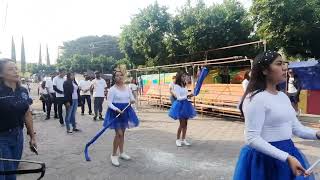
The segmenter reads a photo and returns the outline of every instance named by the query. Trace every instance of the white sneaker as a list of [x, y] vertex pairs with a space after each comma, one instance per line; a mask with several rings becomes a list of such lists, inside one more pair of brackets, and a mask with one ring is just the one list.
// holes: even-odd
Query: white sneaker
[[130, 156], [123, 152], [123, 153], [120, 154], [120, 158], [124, 159], [125, 160], [130, 160], [132, 158]]
[[111, 159], [112, 165], [113, 165], [117, 167], [120, 165], [118, 158], [118, 156], [112, 156], [111, 154]]
[[184, 139], [183, 141], [182, 139], [182, 144], [187, 145], [185, 146], [190, 146], [191, 144], [190, 143], [186, 141], [186, 139]]
[[178, 147], [182, 147], [182, 143], [181, 140], [177, 139], [176, 142], [176, 146]]

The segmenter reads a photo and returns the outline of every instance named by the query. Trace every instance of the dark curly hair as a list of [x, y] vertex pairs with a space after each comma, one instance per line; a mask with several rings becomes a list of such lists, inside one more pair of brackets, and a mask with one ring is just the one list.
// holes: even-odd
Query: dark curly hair
[[176, 75], [176, 79], [175, 84], [180, 85], [178, 86], [185, 87], [186, 86], [186, 82], [182, 80], [182, 76], [185, 75], [187, 75], [186, 72], [182, 71], [178, 72]]

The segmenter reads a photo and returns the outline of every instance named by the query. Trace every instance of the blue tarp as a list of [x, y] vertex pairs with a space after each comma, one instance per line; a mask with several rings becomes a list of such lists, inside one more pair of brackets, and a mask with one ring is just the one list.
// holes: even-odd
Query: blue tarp
[[302, 89], [309, 90], [320, 90], [320, 65], [319, 61], [315, 60], [307, 60], [309, 61], [294, 62], [290, 62], [289, 64], [289, 68], [293, 70], [300, 80], [302, 87]]

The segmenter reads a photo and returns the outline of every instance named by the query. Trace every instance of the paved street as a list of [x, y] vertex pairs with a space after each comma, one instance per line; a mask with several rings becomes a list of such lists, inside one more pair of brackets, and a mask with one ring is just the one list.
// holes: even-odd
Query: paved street
[[[138, 114], [141, 120], [140, 128], [131, 129], [126, 132], [126, 141], [125, 148], [127, 153], [132, 156], [132, 161], [120, 161], [120, 167], [113, 167], [110, 162], [110, 154], [112, 150], [112, 143], [114, 132], [108, 130], [91, 148], [90, 154], [93, 161], [87, 163], [84, 159], [83, 151], [85, 143], [102, 127], [102, 121], [96, 122], [92, 121], [92, 116], [87, 115], [81, 116], [78, 109], [77, 119], [78, 125], [83, 131], [72, 135], [67, 135], [65, 128], [60, 126], [57, 119], [45, 120], [45, 115], [40, 110], [40, 103], [36, 101], [34, 106], [37, 110], [34, 121], [34, 125], [37, 133], [38, 147], [40, 155], [36, 156], [31, 153], [27, 147], [25, 147], [24, 159], [42, 161], [46, 163], [47, 169], [44, 180], [103, 180], [107, 179], [118, 180], [164, 179], [181, 179], [185, 180], [192, 179], [215, 179], [213, 180], [231, 179], [239, 151], [243, 143], [243, 132], [244, 124], [241, 122], [226, 120], [218, 118], [198, 116], [195, 120], [189, 122], [188, 136], [192, 142], [192, 146], [179, 148], [175, 145], [177, 122], [170, 119], [165, 111], [148, 106], [141, 106]], [[295, 139], [297, 145], [307, 156], [309, 160], [313, 162], [320, 157], [320, 142], [315, 142], [298, 139]], [[23, 180], [34, 180], [36, 176], [30, 175], [20, 175], [18, 179]], [[22, 164], [22, 168], [26, 168], [30, 165]]]

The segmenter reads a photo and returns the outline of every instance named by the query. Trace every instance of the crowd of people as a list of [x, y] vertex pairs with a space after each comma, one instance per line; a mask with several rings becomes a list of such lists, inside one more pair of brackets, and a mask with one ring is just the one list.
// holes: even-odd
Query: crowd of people
[[[51, 117], [51, 109], [54, 105], [54, 118], [59, 120], [61, 126], [66, 126], [67, 132], [68, 134], [72, 134], [74, 132], [81, 131], [76, 126], [75, 114], [78, 107], [81, 107], [81, 115], [84, 115], [86, 110], [86, 104], [87, 106], [89, 115], [93, 115], [93, 121], [104, 120], [103, 113], [103, 104], [111, 87], [110, 88], [110, 83], [103, 79], [99, 71], [94, 72], [95, 76], [93, 79], [86, 73], [83, 74], [83, 79], [78, 82], [75, 78], [75, 74], [70, 72], [66, 72], [62, 67], [57, 73], [52, 73], [47, 76], [39, 83], [38, 92], [39, 98], [42, 102], [43, 111], [46, 112], [46, 120], [49, 120]], [[138, 97], [138, 87], [135, 80], [133, 80], [128, 86], [132, 92], [135, 99]], [[63, 109], [67, 110], [65, 111], [65, 117], [63, 117]], [[92, 109], [92, 100], [93, 102], [93, 112]], [[72, 126], [72, 129], [69, 127]]]
[[[101, 72], [95, 71], [95, 77], [92, 81], [87, 74], [84, 74], [84, 79], [76, 82], [74, 73], [65, 71], [64, 69], [59, 69], [58, 72], [47, 75], [39, 85], [38, 90], [38, 94], [42, 104], [42, 109], [46, 114], [46, 120], [51, 119], [51, 110], [54, 105], [54, 114], [53, 118], [58, 119], [61, 126], [66, 128], [66, 133], [69, 134], [82, 131], [77, 127], [76, 116], [77, 107], [81, 105], [81, 115], [85, 114], [85, 105], [87, 102], [88, 114], [92, 115], [91, 99], [93, 99], [94, 109], [93, 120], [105, 120], [104, 124], [118, 113], [122, 114], [119, 121], [115, 122], [112, 126], [116, 133], [114, 143], [114, 149], [111, 158], [113, 164], [117, 165], [117, 151], [119, 148], [120, 158], [129, 160], [130, 156], [123, 152], [124, 134], [126, 128], [138, 126], [139, 121], [132, 108], [130, 108], [125, 111], [120, 110], [124, 104], [133, 104], [138, 95], [138, 86], [132, 82], [129, 86], [124, 83], [123, 72], [116, 71], [113, 81], [114, 85], [108, 86], [105, 80], [101, 76]], [[33, 128], [32, 109], [32, 105], [33, 101], [30, 94], [30, 87], [23, 78], [20, 78], [17, 66], [11, 59], [0, 59], [0, 113], [2, 114], [0, 130], [0, 158], [20, 160], [23, 152], [23, 128], [27, 127], [27, 133], [30, 137], [30, 147], [37, 148], [36, 137], [36, 133]], [[0, 161], [0, 171], [5, 171], [16, 170], [20, 162], [11, 161]], [[12, 180], [16, 179], [16, 175], [0, 175], [0, 180]], [[105, 117], [102, 116], [104, 99], [108, 100], [108, 109]]]
[[[279, 84], [287, 80], [287, 66], [279, 53], [272, 51], [267, 51], [258, 55], [254, 61], [251, 71], [246, 74], [246, 81], [243, 85], [245, 92], [241, 100], [239, 108], [245, 120], [245, 140], [246, 144], [241, 150], [234, 174], [234, 180], [279, 179], [284, 180], [297, 179], [311, 180], [315, 178], [306, 170], [308, 163], [303, 154], [295, 146], [291, 139], [294, 135], [306, 139], [316, 140], [320, 139], [320, 131], [316, 131], [301, 124], [297, 117], [296, 111], [293, 105], [298, 101], [297, 97], [300, 91], [298, 79], [294, 76], [293, 72], [289, 71], [288, 95], [279, 90]], [[74, 74], [59, 68], [58, 74], [49, 74], [39, 86], [39, 95], [43, 104], [43, 109], [46, 113], [46, 120], [50, 119], [51, 106], [54, 105], [54, 118], [58, 118], [61, 126], [65, 126], [67, 134], [82, 131], [77, 127], [76, 114], [77, 108], [81, 105], [81, 115], [85, 114], [85, 101], [88, 107], [88, 114], [93, 116], [93, 120], [104, 120], [103, 125], [115, 131], [112, 153], [110, 157], [111, 163], [115, 166], [120, 166], [119, 158], [130, 161], [131, 157], [124, 151], [124, 140], [126, 129], [139, 126], [139, 119], [135, 111], [136, 107], [130, 106], [135, 103], [140, 90], [135, 81], [127, 86], [125, 82], [125, 73], [118, 69], [113, 70], [112, 83], [109, 87], [99, 71], [95, 71], [95, 78], [91, 81], [87, 74], [84, 74], [84, 80], [77, 82]], [[15, 63], [9, 59], [0, 59], [0, 113], [2, 114], [0, 130], [0, 158], [21, 159], [23, 144], [23, 127], [25, 126], [30, 137], [30, 146], [37, 147], [32, 118], [31, 108], [32, 100], [27, 89], [22, 86]], [[179, 71], [173, 78], [173, 82], [170, 86], [170, 90], [172, 105], [167, 114], [174, 120], [179, 120], [175, 143], [177, 147], [192, 145], [187, 140], [186, 136], [188, 127], [188, 121], [196, 116], [196, 111], [189, 99], [195, 95], [187, 90], [187, 74]], [[17, 169], [19, 162], [0, 162], [0, 171]], [[0, 176], [0, 180], [15, 180], [15, 175]], [[107, 99], [107, 111], [103, 117], [103, 101]], [[92, 97], [94, 106], [92, 115], [91, 102]], [[63, 118], [63, 105], [66, 112]]]

